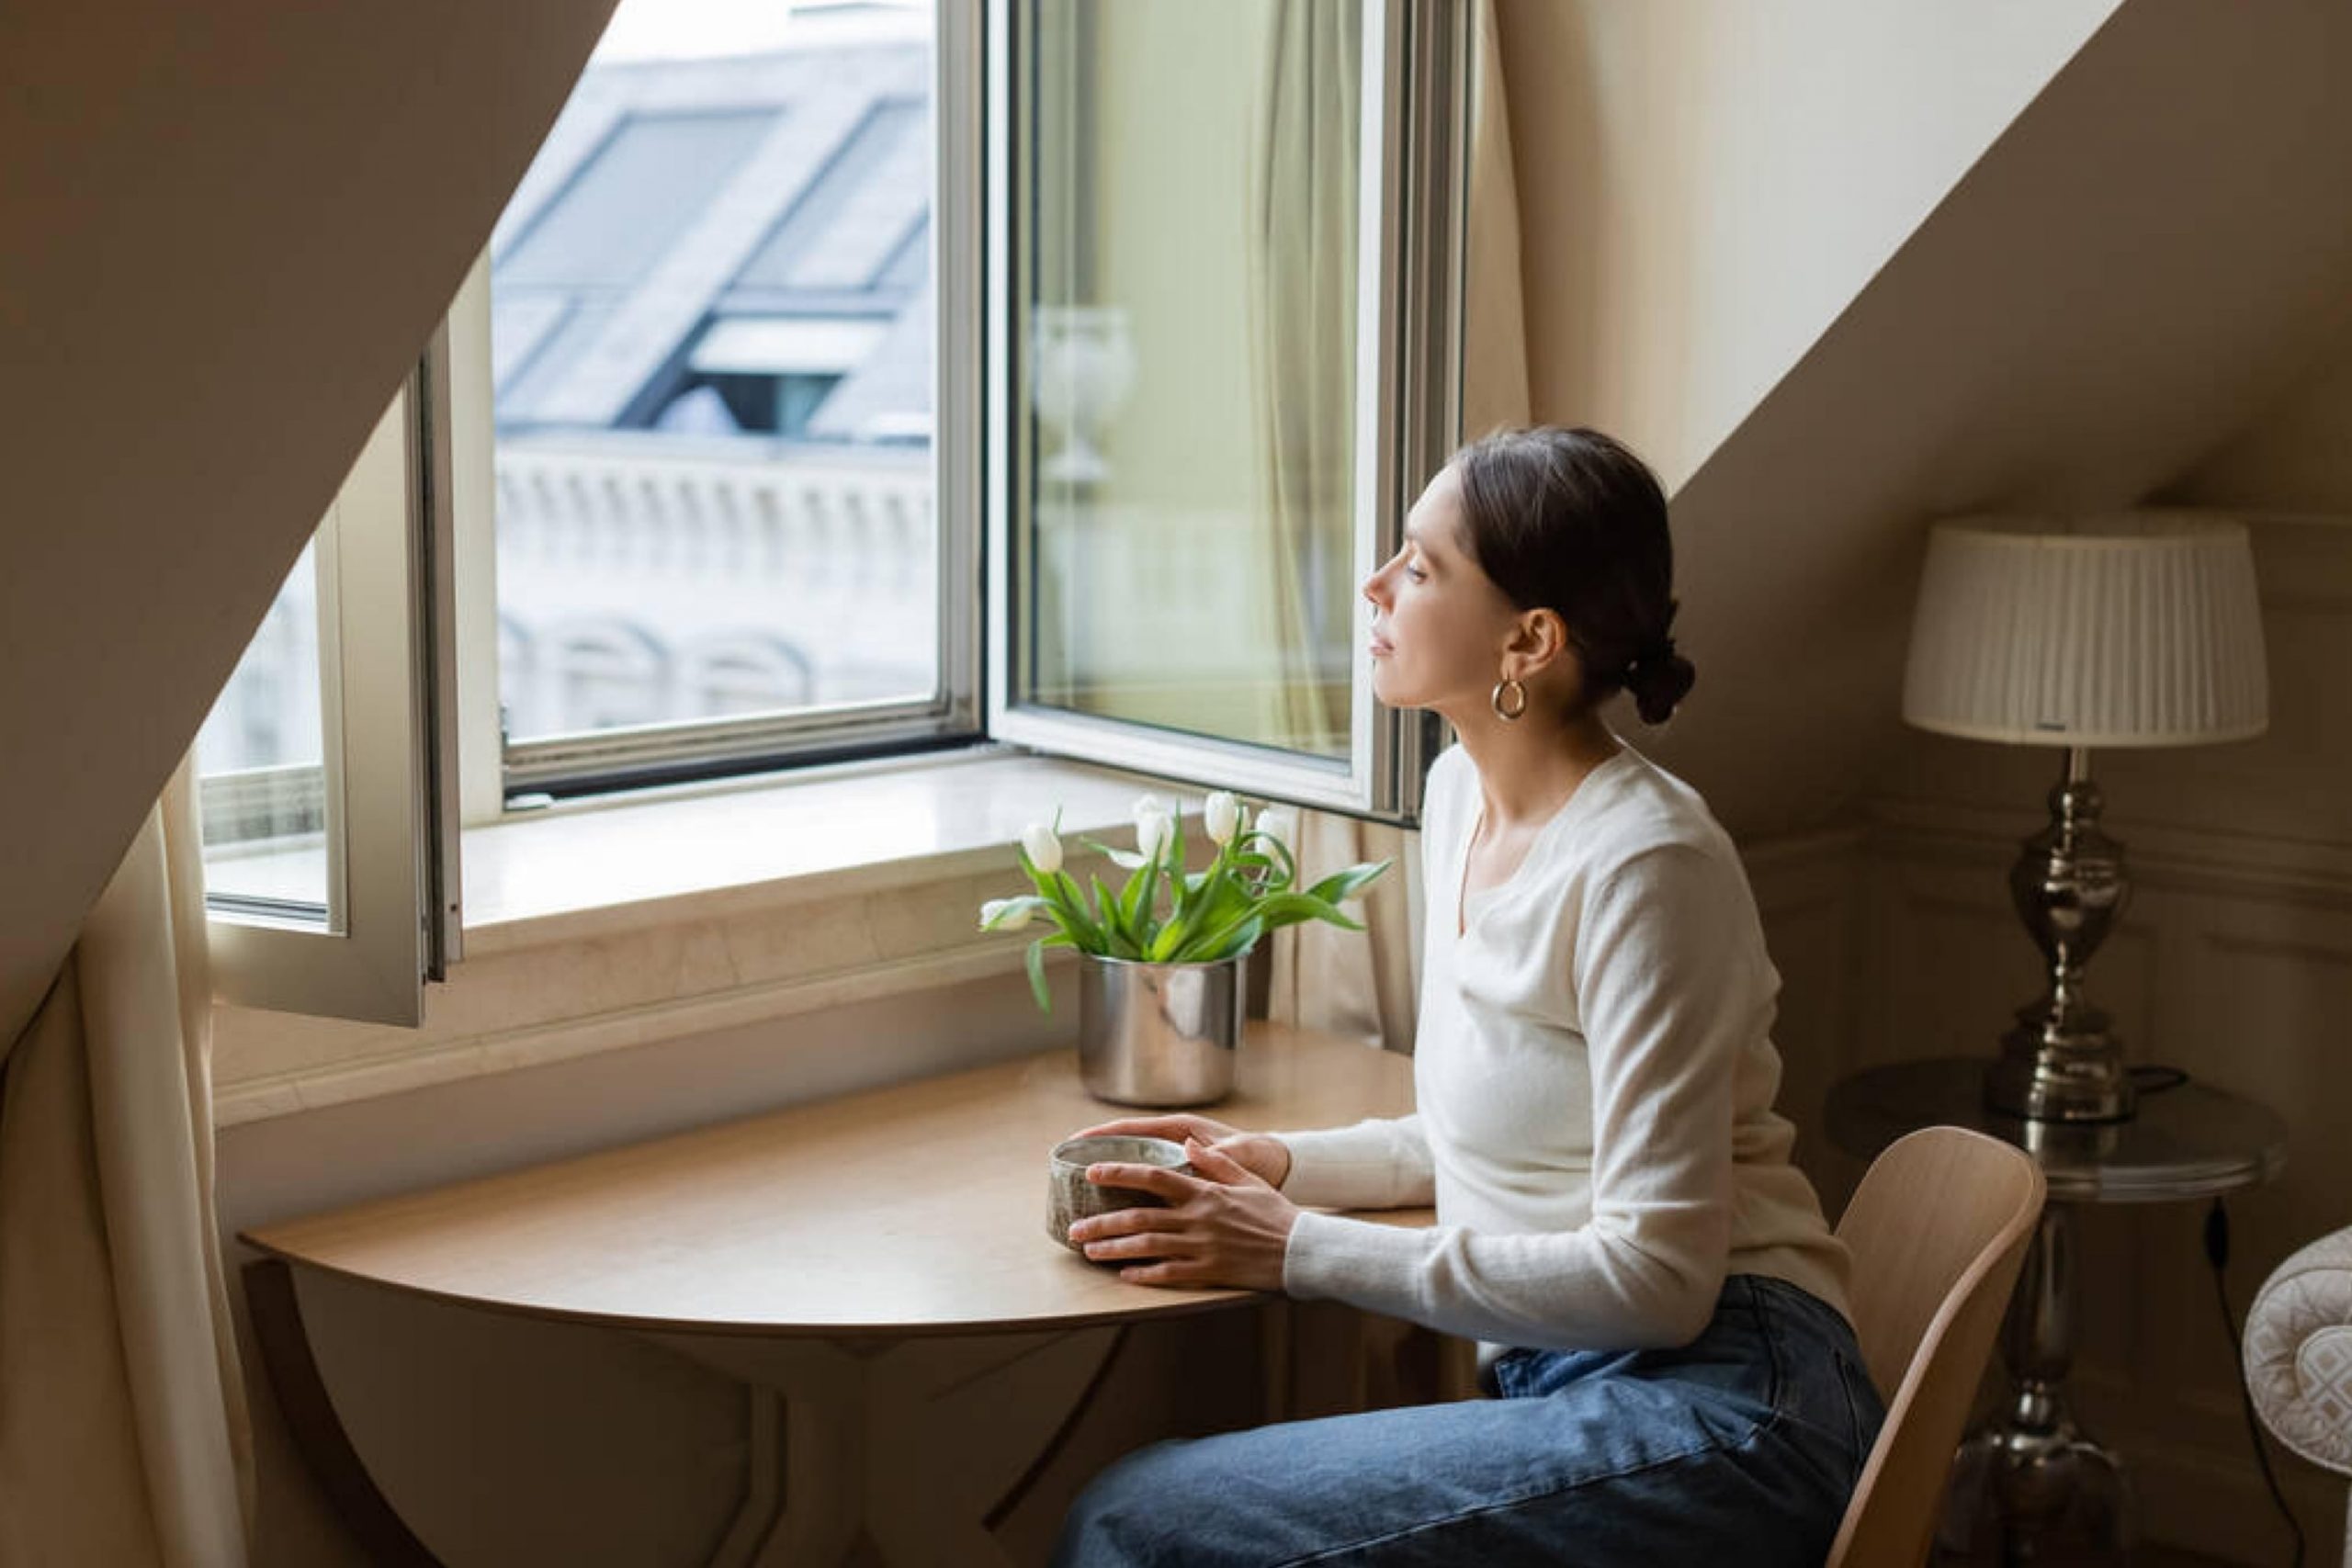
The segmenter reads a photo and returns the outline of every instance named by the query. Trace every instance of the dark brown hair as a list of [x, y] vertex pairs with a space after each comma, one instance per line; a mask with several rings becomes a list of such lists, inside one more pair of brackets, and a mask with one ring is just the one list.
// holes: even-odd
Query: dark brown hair
[[1665, 723], [1696, 681], [1694, 667], [1676, 650], [1670, 631], [1678, 605], [1672, 594], [1672, 553], [1665, 493], [1652, 471], [1620, 442], [1590, 429], [1547, 427], [1497, 432], [1463, 448], [1454, 458], [1470, 550], [1480, 568], [1521, 609], [1549, 608], [1560, 616], [1586, 678], [1578, 706], [1590, 706], [1621, 689], [1631, 692], [1645, 724]]

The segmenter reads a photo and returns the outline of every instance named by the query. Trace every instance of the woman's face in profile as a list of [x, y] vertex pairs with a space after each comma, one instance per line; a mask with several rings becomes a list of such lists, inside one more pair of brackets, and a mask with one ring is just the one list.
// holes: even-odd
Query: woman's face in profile
[[1400, 549], [1366, 580], [1363, 592], [1374, 609], [1370, 643], [1374, 696], [1391, 707], [1437, 709], [1453, 718], [1458, 711], [1484, 706], [1501, 672], [1501, 650], [1515, 615], [1515, 607], [1478, 567], [1470, 553], [1457, 476], [1450, 464], [1432, 479], [1409, 511]]

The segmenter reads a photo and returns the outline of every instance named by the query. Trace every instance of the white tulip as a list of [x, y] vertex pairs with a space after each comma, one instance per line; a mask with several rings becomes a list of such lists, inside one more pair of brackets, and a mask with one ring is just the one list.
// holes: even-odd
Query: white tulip
[[1042, 822], [1033, 822], [1023, 829], [1021, 839], [1023, 849], [1031, 863], [1038, 873], [1049, 876], [1058, 872], [1063, 865], [1063, 851], [1059, 840], [1050, 826]]
[[1172, 818], [1153, 801], [1154, 809], [1139, 809], [1136, 818], [1137, 852], [1148, 862], [1157, 862], [1165, 850], [1172, 832]]
[[1221, 846], [1229, 842], [1240, 829], [1242, 814], [1239, 800], [1232, 792], [1217, 791], [1208, 795], [1204, 802], [1204, 815], [1206, 832], [1212, 840]]
[[1297, 813], [1292, 808], [1278, 806], [1268, 807], [1261, 813], [1258, 821], [1258, 830], [1279, 842], [1295, 855], [1299, 826]]
[[983, 930], [1017, 930], [1031, 924], [1035, 911], [1032, 906], [1017, 906], [1014, 899], [1001, 898], [984, 901], [980, 912], [980, 925]]

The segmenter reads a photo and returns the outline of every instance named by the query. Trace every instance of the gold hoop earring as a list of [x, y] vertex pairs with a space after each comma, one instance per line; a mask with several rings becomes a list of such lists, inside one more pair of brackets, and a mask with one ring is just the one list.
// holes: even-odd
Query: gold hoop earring
[[[1527, 708], [1527, 694], [1524, 685], [1517, 679], [1506, 676], [1493, 689], [1490, 698], [1490, 705], [1498, 717], [1507, 722], [1515, 722], [1523, 716]], [[1510, 699], [1506, 706], [1507, 694]]]

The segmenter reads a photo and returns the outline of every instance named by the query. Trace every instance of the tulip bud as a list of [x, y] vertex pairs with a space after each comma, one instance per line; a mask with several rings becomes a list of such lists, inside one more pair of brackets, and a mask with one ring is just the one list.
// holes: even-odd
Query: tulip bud
[[1034, 907], [1017, 904], [1014, 899], [993, 899], [983, 902], [980, 912], [980, 927], [984, 930], [1018, 930], [1031, 923], [1034, 917]]
[[1023, 849], [1032, 865], [1039, 874], [1049, 876], [1058, 872], [1064, 863], [1062, 845], [1049, 825], [1042, 822], [1033, 822], [1023, 829], [1021, 839]]
[[1211, 840], [1221, 846], [1229, 843], [1240, 827], [1241, 808], [1238, 797], [1230, 792], [1217, 791], [1207, 795], [1204, 813], [1205, 829]]
[[1172, 818], [1162, 809], [1159, 809], [1157, 801], [1152, 801], [1153, 809], [1139, 810], [1136, 819], [1137, 851], [1148, 863], [1159, 860], [1167, 846], [1172, 831]]
[[1258, 830], [1279, 842], [1295, 854], [1297, 845], [1299, 822], [1296, 812], [1286, 807], [1268, 807], [1259, 817]]

